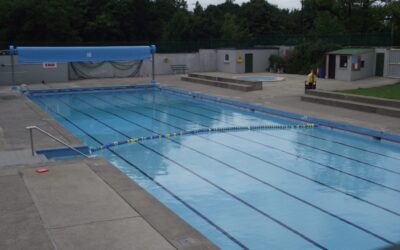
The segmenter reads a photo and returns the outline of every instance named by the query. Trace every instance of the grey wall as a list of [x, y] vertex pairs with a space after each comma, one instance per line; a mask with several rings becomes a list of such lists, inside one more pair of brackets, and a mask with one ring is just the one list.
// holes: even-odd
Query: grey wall
[[[221, 50], [217, 50], [217, 71], [221, 72], [232, 73], [236, 73], [237, 69], [236, 70], [237, 65], [236, 60], [236, 55], [237, 51], [232, 49], [219, 49]], [[225, 59], [225, 55], [229, 55], [229, 61], [226, 61]]]
[[[201, 50], [196, 53], [175, 53], [171, 54], [165, 53], [155, 55], [155, 71], [156, 75], [174, 74], [173, 73], [171, 66], [181, 64], [187, 66], [187, 72], [203, 72], [208, 71], [208, 72], [217, 70], [216, 54], [216, 50]], [[144, 61], [139, 74], [141, 76], [151, 76], [151, 69], [152, 61]]]
[[385, 67], [387, 67], [386, 74], [386, 76], [391, 77], [400, 78], [400, 49], [391, 49], [390, 51], [389, 49], [385, 55]]
[[288, 56], [289, 53], [293, 51], [294, 47], [295, 46], [279, 46], [279, 56], [284, 57]]
[[335, 79], [338, 80], [347, 81], [351, 81], [351, 64], [350, 66], [351, 60], [351, 56], [347, 56], [347, 67], [345, 68], [340, 67], [340, 55], [336, 55], [336, 60]]
[[384, 77], [389, 77], [389, 55], [390, 51], [388, 49], [385, 51], [384, 66]]
[[[217, 50], [217, 71], [221, 72], [243, 74], [241, 73], [245, 73], [245, 54], [253, 54], [253, 73], [262, 72], [266, 72], [266, 69], [270, 67], [269, 58], [272, 54], [279, 55], [279, 49], [248, 49], [244, 50], [226, 49]], [[229, 62], [225, 61], [225, 55], [228, 54], [230, 58]], [[238, 62], [236, 58], [240, 56], [242, 58], [242, 62]]]
[[[63, 82], [68, 81], [68, 67], [67, 63], [58, 63], [57, 68], [51, 69], [44, 69], [42, 64], [18, 64], [18, 56], [14, 56], [15, 66], [15, 84], [26, 84], [39, 83], [43, 81], [48, 82]], [[6, 55], [2, 55], [0, 58], [0, 85], [12, 85], [11, 62], [11, 56]]]
[[213, 49], [202, 49], [200, 50], [199, 51], [200, 67], [200, 71], [203, 72], [213, 72], [217, 71], [217, 50]]
[[336, 80], [351, 81], [367, 78], [373, 76], [374, 76], [375, 67], [375, 51], [372, 51], [361, 54], [361, 60], [364, 60], [364, 67], [359, 70], [354, 70], [354, 72], [351, 68], [352, 56], [348, 55], [347, 58], [347, 67], [345, 68], [340, 67], [340, 55], [336, 55], [336, 71], [335, 78]]
[[[273, 54], [282, 54], [283, 57], [291, 47], [283, 47], [279, 49], [250, 49], [246, 50], [226, 49], [214, 50], [216, 49], [202, 49], [195, 53], [155, 54], [156, 75], [173, 74], [171, 65], [182, 64], [186, 65], [188, 69], [187, 72], [214, 72], [218, 71], [232, 73], [244, 73], [245, 69], [245, 53], [253, 53], [253, 72], [264, 72], [269, 66], [269, 57]], [[69, 72], [67, 63], [58, 63], [57, 69], [44, 69], [42, 64], [33, 64], [21, 65], [17, 63], [17, 55], [16, 57], [15, 76], [16, 84], [24, 84], [39, 83], [43, 81], [48, 82], [65, 82], [69, 80]], [[0, 85], [11, 85], [11, 77], [10, 56], [0, 56], [0, 65], [4, 63], [5, 67], [0, 67]], [[139, 72], [139, 76], [147, 77], [151, 76], [151, 68], [152, 62], [149, 60], [144, 62]], [[229, 63], [224, 61], [225, 54], [230, 54], [230, 59]], [[242, 62], [236, 62], [237, 55], [242, 57]]]
[[374, 76], [375, 74], [375, 58], [376, 56], [375, 51], [370, 51], [370, 52], [359, 55], [361, 56], [361, 60], [364, 60], [364, 67], [357, 71], [351, 71], [351, 81], [362, 79], [363, 79]]

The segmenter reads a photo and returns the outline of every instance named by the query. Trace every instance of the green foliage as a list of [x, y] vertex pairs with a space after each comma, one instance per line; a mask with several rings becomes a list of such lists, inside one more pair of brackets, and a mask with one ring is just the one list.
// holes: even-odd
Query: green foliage
[[340, 48], [340, 46], [333, 44], [329, 44], [322, 42], [317, 41], [317, 42], [306, 43], [298, 45], [294, 49], [285, 59], [285, 71], [288, 73], [301, 74], [305, 74], [309, 72], [311, 68], [316, 68], [324, 66], [326, 53], [333, 50]]
[[[221, 4], [203, 7], [197, 2], [193, 10], [189, 10], [186, 0], [16, 0], [0, 0], [0, 46], [4, 47], [12, 43], [47, 44], [69, 44], [89, 42], [104, 43], [133, 42], [153, 42], [170, 40], [193, 41], [222, 39], [228, 41], [240, 40], [247, 41], [254, 41], [271, 33], [277, 33], [309, 35], [358, 33], [392, 32], [396, 38], [400, 32], [400, 1], [352, 0], [303, 0], [304, 6], [303, 10], [293, 10], [281, 9], [265, 0], [250, 0], [239, 5], [233, 0], [227, 0]], [[295, 40], [295, 44], [302, 42]]]
[[228, 13], [224, 15], [224, 20], [222, 24], [221, 31], [222, 37], [221, 35], [222, 40], [230, 40], [237, 41], [243, 39], [245, 35], [237, 23], [236, 18], [233, 14]]
[[168, 23], [166, 24], [163, 35], [163, 40], [172, 41], [183, 41], [188, 39], [189, 38], [190, 26], [189, 22], [190, 22], [189, 18], [186, 14], [185, 11], [177, 11], [172, 17]]
[[284, 58], [277, 55], [271, 55], [269, 58], [270, 65], [271, 65], [270, 67], [276, 71], [279, 66], [280, 64], [283, 67], [285, 67], [286, 62]]
[[261, 0], [250, 0], [250, 2], [244, 3], [241, 8], [241, 11], [239, 16], [243, 28], [248, 30], [249, 34], [249, 37], [255, 37], [269, 32], [278, 31], [282, 30], [280, 17], [279, 14], [280, 10], [276, 6], [270, 5], [267, 1]]

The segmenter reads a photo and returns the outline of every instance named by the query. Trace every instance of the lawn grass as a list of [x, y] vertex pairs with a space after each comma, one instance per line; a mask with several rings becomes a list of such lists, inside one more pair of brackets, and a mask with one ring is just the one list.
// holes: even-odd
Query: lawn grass
[[339, 92], [352, 94], [359, 95], [370, 96], [383, 98], [394, 99], [400, 100], [400, 82], [394, 84], [377, 87], [367, 88], [362, 88], [346, 90], [340, 90], [336, 92]]

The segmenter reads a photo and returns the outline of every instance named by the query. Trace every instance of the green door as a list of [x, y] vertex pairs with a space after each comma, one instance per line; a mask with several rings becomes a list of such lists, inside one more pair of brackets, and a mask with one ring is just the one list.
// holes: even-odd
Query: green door
[[383, 76], [384, 68], [384, 53], [377, 53], [376, 56], [376, 76]]
[[252, 73], [253, 71], [253, 54], [245, 54], [245, 73]]

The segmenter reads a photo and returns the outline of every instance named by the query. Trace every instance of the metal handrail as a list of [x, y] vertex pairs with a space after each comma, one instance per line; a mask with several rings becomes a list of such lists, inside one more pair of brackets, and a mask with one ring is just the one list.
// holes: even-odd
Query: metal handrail
[[28, 129], [30, 134], [30, 139], [32, 155], [33, 157], [35, 154], [33, 138], [33, 130], [35, 130], [35, 129], [46, 135], [56, 141], [64, 145], [83, 156], [87, 158], [91, 158], [93, 156], [87, 155], [84, 153], [69, 145], [65, 142], [60, 139], [59, 139], [47, 132], [40, 128], [36, 126], [29, 126], [25, 128]]

